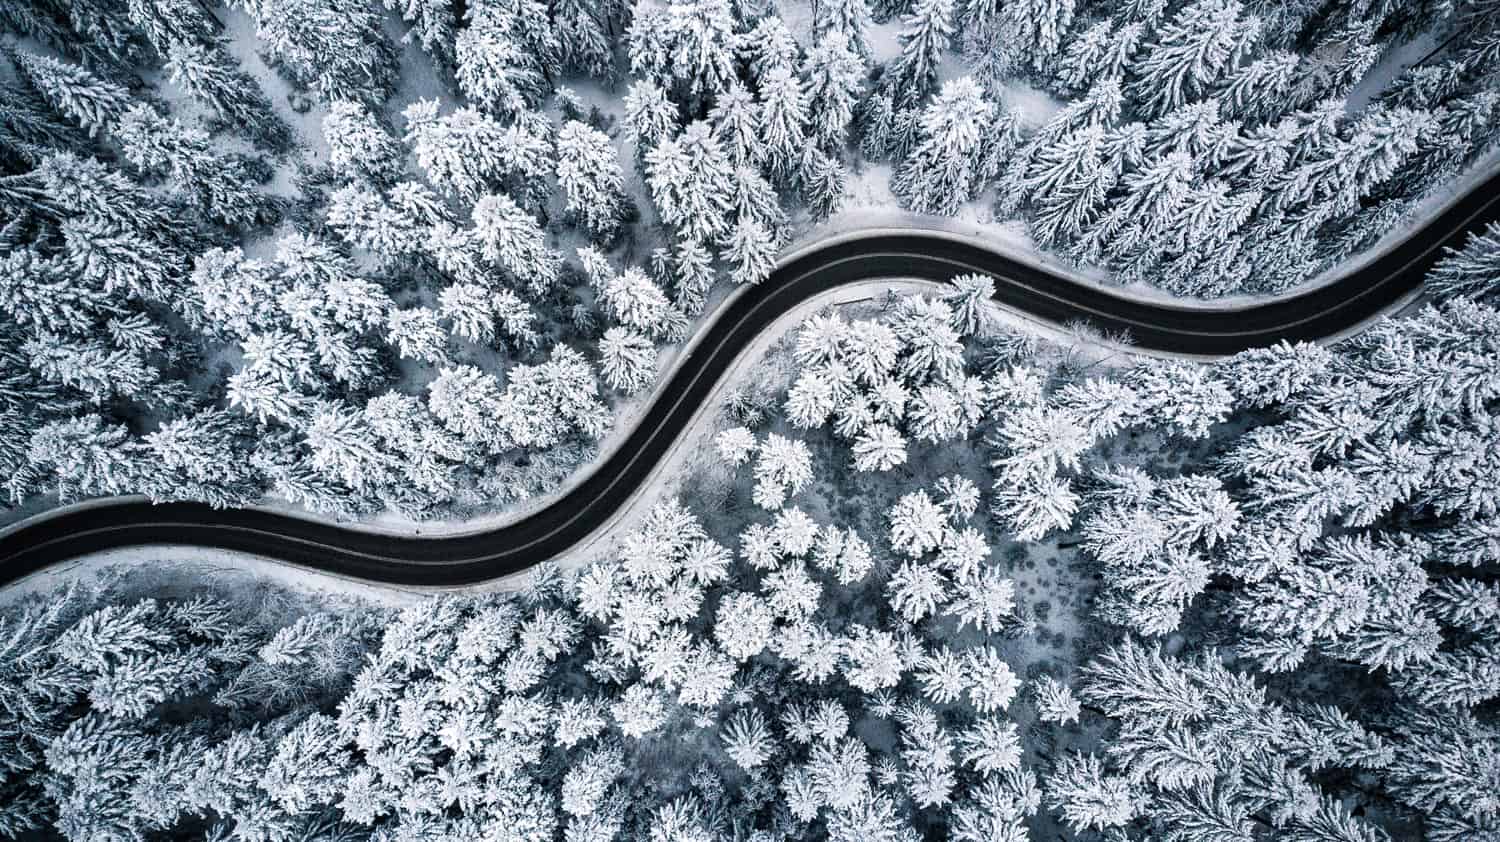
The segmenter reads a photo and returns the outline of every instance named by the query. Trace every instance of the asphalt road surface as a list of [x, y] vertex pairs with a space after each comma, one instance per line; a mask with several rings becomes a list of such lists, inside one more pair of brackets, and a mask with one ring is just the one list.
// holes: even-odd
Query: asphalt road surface
[[483, 532], [428, 538], [376, 534], [259, 510], [215, 510], [200, 504], [152, 504], [130, 500], [70, 510], [32, 521], [0, 538], [0, 585], [95, 551], [153, 544], [189, 545], [242, 551], [369, 581], [401, 585], [460, 586], [503, 577], [560, 555], [608, 522], [663, 457], [741, 350], [781, 314], [812, 296], [846, 284], [884, 278], [914, 278], [945, 282], [960, 273], [983, 272], [997, 279], [996, 301], [1032, 317], [1060, 324], [1082, 318], [1107, 331], [1129, 330], [1139, 348], [1217, 356], [1284, 340], [1309, 340], [1338, 335], [1368, 320], [1416, 289], [1444, 246], [1461, 244], [1467, 234], [1500, 215], [1500, 177], [1497, 173], [1377, 260], [1326, 286], [1265, 303], [1235, 308], [1191, 308], [1132, 300], [1054, 272], [1018, 262], [981, 247], [930, 234], [871, 235], [804, 252], [779, 268], [768, 281], [733, 300], [674, 374], [616, 452], [561, 499], [513, 524]]

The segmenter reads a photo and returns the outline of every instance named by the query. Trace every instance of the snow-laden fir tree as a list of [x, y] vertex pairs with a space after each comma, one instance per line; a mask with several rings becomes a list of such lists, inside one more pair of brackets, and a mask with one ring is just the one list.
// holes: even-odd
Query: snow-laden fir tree
[[66, 118], [78, 124], [92, 136], [109, 127], [130, 105], [130, 95], [122, 86], [97, 76], [79, 65], [21, 50], [7, 52], [22, 78], [45, 98], [50, 105]]
[[628, 394], [638, 392], [651, 384], [656, 375], [656, 350], [649, 338], [623, 327], [613, 327], [605, 331], [599, 343], [600, 369], [605, 382], [612, 387]]
[[551, 87], [550, 68], [556, 64], [559, 45], [545, 6], [535, 0], [517, 0], [503, 3], [481, 0], [468, 6], [465, 13], [466, 21], [455, 42], [456, 78], [460, 88], [469, 99], [485, 109], [500, 116], [512, 116], [523, 110], [535, 107]]
[[731, 205], [734, 175], [728, 158], [708, 122], [696, 121], [687, 126], [679, 136], [664, 139], [645, 154], [647, 182], [656, 208], [663, 222], [677, 230], [680, 237], [710, 243], [724, 234], [728, 226], [727, 215]]
[[386, 184], [396, 181], [404, 174], [406, 150], [396, 138], [359, 102], [341, 100], [330, 104], [328, 114], [323, 118], [322, 131], [329, 148], [329, 165], [346, 177], [366, 177], [380, 184]]
[[593, 238], [602, 242], [609, 242], [618, 229], [629, 201], [623, 191], [623, 175], [614, 146], [607, 135], [578, 121], [569, 121], [559, 130], [557, 140], [557, 179], [566, 200], [566, 210], [581, 220]]
[[115, 135], [130, 163], [141, 172], [166, 175], [180, 195], [187, 198], [209, 215], [230, 225], [244, 226], [265, 218], [270, 213], [270, 202], [255, 189], [254, 181], [243, 159], [215, 151], [215, 145], [205, 132], [185, 126], [173, 118], [162, 117], [145, 104], [137, 104], [123, 114], [115, 125]]
[[988, 101], [979, 85], [969, 77], [944, 82], [941, 93], [923, 110], [917, 144], [893, 175], [892, 189], [908, 207], [919, 212], [952, 216], [961, 203], [973, 197], [983, 187], [987, 174], [981, 170], [987, 153], [982, 144], [989, 139], [987, 129], [996, 118], [994, 104]]
[[343, 99], [358, 100], [374, 105], [385, 101], [396, 81], [397, 65], [395, 51], [380, 28], [380, 16], [374, 8], [352, 0], [260, 0], [245, 5], [257, 25], [256, 37], [265, 43], [268, 53], [286, 68], [293, 78], [309, 86], [326, 102]]
[[475, 202], [472, 212], [475, 236], [483, 259], [502, 270], [533, 297], [538, 298], [550, 291], [557, 281], [561, 257], [547, 246], [545, 235], [532, 215], [521, 208], [506, 193], [485, 195]]
[[165, 68], [169, 80], [182, 88], [214, 111], [219, 121], [235, 130], [244, 132], [269, 148], [279, 150], [285, 148], [291, 137], [289, 129], [274, 112], [270, 103], [255, 80], [237, 66], [233, 59], [219, 42], [172, 41], [167, 50]]
[[909, 15], [904, 18], [900, 35], [901, 53], [893, 62], [891, 69], [891, 91], [900, 104], [914, 106], [936, 87], [939, 66], [944, 52], [949, 49], [953, 32], [954, 0], [918, 0]]
[[794, 177], [800, 164], [810, 114], [808, 98], [802, 82], [790, 64], [778, 64], [767, 72], [760, 85], [759, 127], [761, 140], [759, 161], [779, 180], [787, 181]]

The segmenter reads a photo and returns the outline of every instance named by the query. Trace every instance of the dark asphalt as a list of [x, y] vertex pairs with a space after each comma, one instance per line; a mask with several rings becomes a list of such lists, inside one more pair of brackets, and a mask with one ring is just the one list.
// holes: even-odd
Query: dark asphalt
[[647, 477], [739, 352], [779, 315], [812, 296], [852, 282], [901, 277], [945, 281], [958, 274], [981, 271], [997, 278], [996, 301], [1034, 317], [1061, 324], [1081, 317], [1107, 330], [1128, 330], [1140, 348], [1220, 356], [1255, 346], [1335, 335], [1375, 315], [1417, 287], [1444, 246], [1461, 244], [1467, 233], [1500, 216], [1500, 177], [1497, 173], [1376, 261], [1325, 287], [1266, 303], [1236, 308], [1188, 308], [1129, 299], [978, 247], [918, 233], [860, 238], [805, 253], [778, 269], [769, 280], [734, 301], [677, 371], [616, 453], [567, 495], [512, 525], [473, 534], [427, 538], [374, 534], [259, 510], [215, 510], [203, 505], [126, 502], [96, 506], [41, 519], [0, 539], [0, 585], [94, 551], [150, 544], [188, 545], [243, 551], [360, 579], [402, 585], [457, 586], [493, 580], [562, 554], [608, 520]]

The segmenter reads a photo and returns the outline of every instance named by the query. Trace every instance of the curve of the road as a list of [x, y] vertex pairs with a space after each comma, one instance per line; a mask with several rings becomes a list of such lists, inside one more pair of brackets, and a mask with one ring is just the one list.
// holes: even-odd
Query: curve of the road
[[1324, 286], [1270, 301], [1237, 307], [1182, 306], [1140, 300], [1072, 279], [1066, 274], [1017, 261], [969, 242], [934, 233], [882, 233], [804, 250], [780, 265], [768, 281], [731, 299], [666, 383], [620, 447], [581, 482], [550, 505], [514, 523], [491, 530], [438, 537], [397, 536], [357, 530], [257, 509], [219, 510], [188, 502], [157, 505], [131, 500], [97, 504], [31, 520], [0, 538], [0, 585], [92, 552], [151, 544], [189, 545], [252, 553], [332, 573], [392, 585], [461, 586], [500, 578], [560, 555], [604, 525], [647, 478], [743, 348], [783, 313], [812, 297], [844, 285], [881, 278], [911, 278], [943, 282], [960, 273], [983, 272], [997, 279], [996, 302], [1034, 318], [1059, 324], [1082, 318], [1109, 331], [1128, 331], [1140, 348], [1204, 355], [1223, 355], [1284, 340], [1311, 340], [1338, 335], [1379, 315], [1416, 289], [1445, 246], [1459, 245], [1467, 234], [1500, 217], [1499, 172], [1465, 194], [1375, 260]]

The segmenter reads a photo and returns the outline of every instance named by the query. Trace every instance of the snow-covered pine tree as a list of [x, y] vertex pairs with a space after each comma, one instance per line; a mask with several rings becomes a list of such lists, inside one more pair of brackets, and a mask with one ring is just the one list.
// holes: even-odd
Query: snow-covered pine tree
[[244, 132], [268, 149], [280, 151], [291, 142], [291, 132], [276, 114], [256, 81], [237, 66], [233, 59], [218, 41], [177, 41], [171, 42], [167, 49], [165, 69], [169, 80], [212, 109], [222, 123], [234, 130]]
[[215, 26], [213, 20], [204, 9], [191, 0], [126, 0], [125, 9], [130, 21], [145, 37], [159, 56], [166, 56], [172, 44], [202, 42], [210, 40], [214, 36]]
[[549, 4], [559, 50], [559, 58], [563, 65], [575, 71], [605, 82], [612, 82], [616, 77], [613, 54], [614, 39], [621, 28], [622, 19], [629, 11], [628, 5], [622, 2], [591, 3], [580, 0], [556, 0]]
[[976, 169], [983, 152], [981, 145], [987, 127], [994, 118], [996, 106], [987, 100], [981, 88], [971, 77], [945, 81], [942, 90], [923, 111], [917, 145], [892, 177], [892, 189], [909, 208], [918, 212], [952, 216], [961, 204], [976, 195], [983, 186], [983, 181]]
[[863, 58], [867, 58], [871, 52], [866, 32], [873, 23], [869, 0], [820, 0], [814, 19], [815, 40], [822, 42], [829, 33], [841, 33], [847, 40], [847, 45]]
[[386, 340], [403, 357], [424, 361], [434, 365], [443, 365], [449, 363], [446, 345], [446, 335], [439, 323], [437, 312], [428, 307], [414, 307], [404, 309], [392, 308], [387, 315]]
[[736, 264], [730, 278], [739, 284], [757, 284], [769, 277], [774, 267], [778, 245], [773, 235], [754, 219], [741, 217], [723, 241], [724, 257]]
[[[123, 425], [106, 423], [98, 414], [85, 414], [74, 418], [50, 422], [32, 432], [27, 443], [28, 467], [44, 483], [45, 489], [56, 493], [60, 500], [67, 502], [94, 496], [134, 493], [149, 489], [157, 463]], [[13, 484], [12, 498], [18, 490]]]
[[688, 97], [708, 100], [726, 88], [735, 79], [736, 15], [728, 0], [699, 0], [699, 2], [672, 2], [664, 9], [637, 10], [630, 24], [627, 38], [632, 74], [665, 87], [671, 87]]
[[648, 78], [631, 82], [624, 100], [626, 130], [634, 140], [638, 158], [643, 158], [646, 152], [677, 133], [679, 128], [678, 106], [671, 101], [662, 87]]
[[759, 160], [779, 181], [786, 182], [795, 178], [800, 164], [809, 120], [808, 99], [802, 83], [790, 64], [779, 64], [769, 69], [760, 82], [759, 127], [762, 141]]
[[501, 116], [509, 117], [537, 105], [551, 88], [550, 68], [556, 65], [560, 48], [545, 5], [537, 0], [481, 0], [469, 4], [465, 12], [466, 22], [455, 43], [456, 79], [465, 95], [483, 108]]
[[400, 13], [401, 17], [411, 27], [403, 38], [402, 43], [417, 42], [438, 66], [451, 72], [457, 66], [454, 51], [456, 20], [452, 5], [442, 0], [383, 0], [382, 4], [387, 10]]
[[1451, 250], [1433, 269], [1426, 280], [1426, 287], [1432, 294], [1442, 297], [1460, 296], [1481, 302], [1500, 292], [1500, 224], [1490, 223], [1484, 231], [1471, 234], [1461, 248]]
[[663, 222], [678, 230], [680, 238], [712, 243], [726, 232], [733, 187], [733, 173], [728, 159], [707, 122], [695, 120], [678, 137], [665, 139], [646, 153], [646, 175], [654, 203]]
[[51, 106], [68, 119], [80, 125], [93, 137], [111, 125], [129, 106], [131, 97], [124, 87], [95, 75], [79, 65], [21, 50], [7, 51], [23, 79], [44, 97]]
[[713, 265], [713, 258], [707, 247], [695, 240], [684, 240], [678, 243], [671, 272], [675, 288], [673, 298], [674, 305], [686, 315], [695, 316], [701, 313], [706, 303], [706, 299], [717, 278]]
[[1198, 99], [1211, 92], [1252, 50], [1259, 32], [1259, 20], [1244, 16], [1240, 0], [1196, 0], [1178, 9], [1170, 22], [1156, 31], [1151, 41], [1129, 65], [1130, 93], [1146, 114], [1159, 117], [1192, 99]]
[[505, 194], [489, 194], [476, 201], [472, 212], [476, 237], [484, 259], [507, 273], [526, 289], [531, 296], [538, 298], [548, 293], [557, 282], [561, 256], [546, 246], [546, 237], [534, 218]]
[[891, 70], [890, 89], [899, 104], [908, 107], [914, 106], [936, 87], [938, 78], [938, 67], [942, 60], [943, 53], [949, 49], [953, 32], [954, 0], [918, 0], [909, 15], [903, 19], [903, 27], [899, 36], [902, 52], [894, 61]]
[[763, 158], [761, 120], [762, 108], [755, 100], [754, 95], [744, 86], [735, 81], [719, 96], [709, 114], [715, 134], [736, 167], [748, 164], [755, 164]]
[[608, 385], [627, 394], [634, 394], [649, 386], [656, 376], [656, 349], [648, 338], [627, 328], [621, 327], [612, 327], [605, 332], [599, 343], [600, 365], [601, 374]]
[[142, 172], [167, 175], [176, 191], [212, 216], [230, 225], [246, 226], [267, 218], [272, 203], [255, 189], [253, 179], [242, 159], [214, 151], [214, 144], [206, 132], [185, 126], [173, 118], [161, 117], [147, 105], [139, 104], [125, 112], [117, 122], [114, 131], [127, 159]]
[[396, 53], [381, 29], [381, 16], [375, 8], [357, 0], [258, 0], [245, 6], [257, 24], [256, 36], [265, 43], [268, 53], [297, 80], [312, 87], [323, 101], [359, 100], [375, 106], [388, 97], [397, 77]]
[[332, 102], [322, 124], [322, 131], [329, 148], [329, 165], [346, 178], [367, 177], [379, 184], [390, 184], [404, 175], [406, 151], [402, 144], [383, 127], [362, 103], [344, 100]]
[[800, 180], [803, 186], [803, 197], [813, 217], [819, 220], [826, 219], [839, 210], [844, 201], [847, 171], [839, 157], [825, 153], [817, 149], [809, 149], [804, 158]]
[[557, 142], [557, 170], [558, 182], [565, 196], [567, 211], [583, 221], [592, 238], [600, 242], [609, 242], [618, 230], [629, 200], [623, 193], [623, 175], [614, 146], [607, 135], [577, 121], [569, 121], [559, 130]]
[[1117, 26], [1113, 20], [1103, 20], [1089, 26], [1069, 39], [1056, 63], [1056, 73], [1060, 82], [1075, 90], [1087, 90], [1100, 80], [1123, 77], [1125, 68], [1137, 52], [1146, 33], [1146, 27], [1138, 22]]
[[460, 108], [446, 116], [438, 117], [439, 102], [435, 99], [415, 101], [402, 112], [406, 123], [405, 140], [410, 145], [417, 161], [438, 189], [472, 203], [502, 177], [505, 167], [499, 153], [505, 130], [500, 123], [472, 108]]
[[825, 33], [807, 53], [801, 69], [807, 80], [807, 110], [812, 134], [823, 151], [833, 154], [840, 153], [849, 140], [849, 129], [865, 78], [864, 61], [851, 45], [847, 34], [838, 30]]
[[1063, 36], [1071, 27], [1076, 9], [1076, 0], [1019, 0], [1019, 2], [989, 3], [969, 3], [968, 8], [999, 8], [988, 15], [966, 15], [966, 53], [977, 59], [975, 63], [981, 68], [981, 77], [987, 81], [997, 81], [1014, 72], [1017, 67], [1028, 63], [1033, 70], [1046, 73], [1054, 71], [1055, 60], [1063, 45]]

